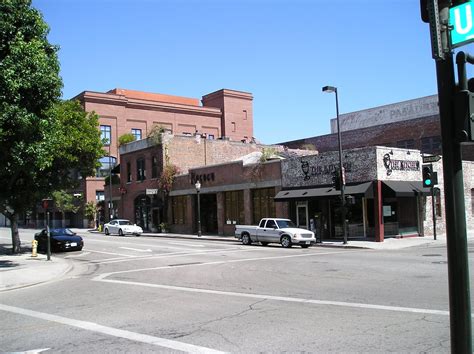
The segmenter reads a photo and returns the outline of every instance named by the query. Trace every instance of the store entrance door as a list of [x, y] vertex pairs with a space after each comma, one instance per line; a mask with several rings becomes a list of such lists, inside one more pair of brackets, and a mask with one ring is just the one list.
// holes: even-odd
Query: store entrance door
[[296, 206], [297, 210], [297, 214], [296, 212], [297, 217], [296, 224], [297, 222], [297, 227], [302, 228], [309, 229], [308, 220], [308, 207], [307, 202], [299, 202]]

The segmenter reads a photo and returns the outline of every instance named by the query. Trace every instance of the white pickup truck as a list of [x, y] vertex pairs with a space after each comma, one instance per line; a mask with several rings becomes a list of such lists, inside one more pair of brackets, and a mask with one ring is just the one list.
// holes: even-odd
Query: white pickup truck
[[241, 240], [242, 244], [249, 245], [253, 242], [259, 242], [265, 246], [269, 243], [280, 243], [283, 247], [288, 248], [295, 244], [299, 245], [304, 248], [307, 248], [316, 242], [315, 234], [309, 230], [298, 228], [294, 225], [292, 221], [288, 219], [272, 218], [262, 218], [258, 226], [242, 225], [235, 225], [235, 237]]

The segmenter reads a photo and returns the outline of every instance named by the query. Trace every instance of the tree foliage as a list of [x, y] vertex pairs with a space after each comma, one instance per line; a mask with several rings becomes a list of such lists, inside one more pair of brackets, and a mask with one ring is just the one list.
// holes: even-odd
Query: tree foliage
[[136, 140], [135, 136], [131, 133], [127, 133], [120, 136], [118, 140], [119, 144], [117, 145], [121, 146], [128, 143], [132, 142]]
[[0, 171], [0, 211], [11, 220], [13, 252], [20, 253], [20, 244], [17, 222], [18, 215], [33, 207], [44, 197], [52, 194], [54, 190], [67, 189], [77, 182], [78, 175], [85, 177], [93, 174], [99, 157], [103, 155], [97, 115], [85, 113], [78, 102], [60, 102], [62, 82], [59, 74], [58, 49], [47, 41], [48, 27], [39, 12], [31, 7], [31, 0], [1, 0], [0, 5], [0, 147], [0, 160], [2, 164]]

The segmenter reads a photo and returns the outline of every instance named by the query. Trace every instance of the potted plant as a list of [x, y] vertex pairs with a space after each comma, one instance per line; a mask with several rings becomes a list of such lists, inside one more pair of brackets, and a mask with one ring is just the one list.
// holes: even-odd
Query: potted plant
[[167, 223], [163, 222], [159, 224], [160, 230], [161, 233], [165, 233], [168, 232], [169, 227]]

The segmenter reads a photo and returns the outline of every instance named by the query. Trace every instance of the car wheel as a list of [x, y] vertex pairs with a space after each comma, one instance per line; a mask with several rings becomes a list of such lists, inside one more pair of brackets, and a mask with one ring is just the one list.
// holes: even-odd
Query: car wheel
[[245, 233], [242, 236], [241, 240], [243, 245], [250, 245], [251, 243], [251, 239], [249, 234]]
[[108, 228], [104, 228], [106, 229], [104, 231], [105, 235], [110, 235], [110, 233]]
[[267, 246], [268, 244], [268, 242], [260, 242], [262, 246]]
[[120, 230], [118, 232], [119, 236], [123, 236], [123, 233], [122, 229], [118, 229]]
[[301, 247], [303, 248], [307, 248], [311, 245], [302, 244]]
[[138, 233], [136, 233], [135, 236], [138, 237], [141, 235]]
[[291, 240], [289, 236], [283, 236], [281, 239], [281, 243], [282, 247], [286, 248], [290, 248], [292, 245], [292, 244]]

